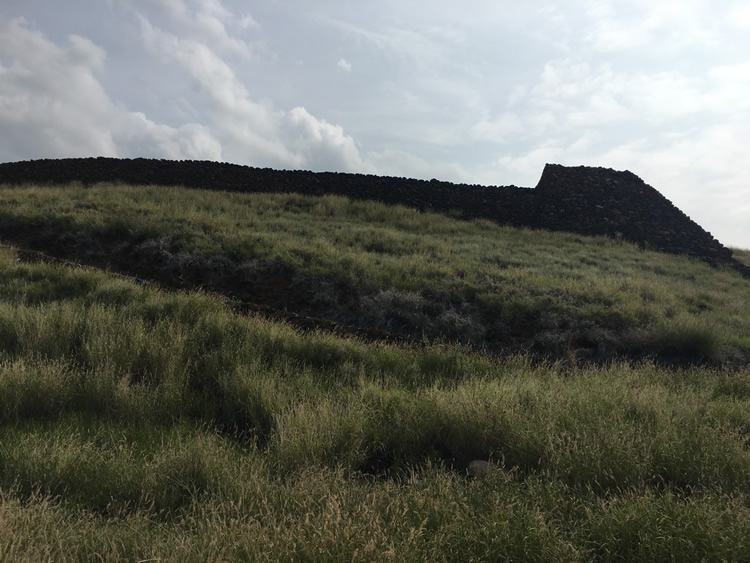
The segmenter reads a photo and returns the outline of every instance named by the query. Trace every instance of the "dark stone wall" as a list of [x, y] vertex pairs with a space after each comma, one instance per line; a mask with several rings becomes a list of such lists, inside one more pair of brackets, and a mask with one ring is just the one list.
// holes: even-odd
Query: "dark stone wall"
[[741, 266], [732, 258], [732, 252], [671, 203], [654, 188], [646, 184], [636, 175], [628, 171], [620, 172], [605, 168], [569, 167], [547, 164], [536, 190], [536, 220], [549, 229], [576, 232], [589, 235], [613, 236], [619, 231], [623, 238], [660, 251], [699, 257], [715, 265]]
[[300, 193], [310, 195], [337, 194], [356, 199], [375, 200], [390, 204], [401, 204], [427, 211], [461, 213], [464, 218], [484, 218], [508, 225], [613, 237], [620, 236], [624, 239], [655, 250], [698, 257], [714, 265], [727, 265], [750, 277], [750, 270], [732, 258], [732, 253], [653, 188], [629, 171], [621, 172], [606, 168], [572, 167], [547, 164], [536, 189], [511, 186], [484, 186], [345, 173], [316, 173], [305, 171], [281, 171], [206, 161], [178, 161], [147, 159], [100, 158], [39, 160], [0, 164], [0, 184], [41, 184], [117, 182], [136, 184], [177, 185], [194, 188], [247, 192]]

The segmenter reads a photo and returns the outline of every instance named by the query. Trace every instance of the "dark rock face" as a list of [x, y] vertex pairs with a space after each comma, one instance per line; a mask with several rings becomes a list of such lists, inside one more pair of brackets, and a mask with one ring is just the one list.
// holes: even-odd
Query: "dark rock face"
[[179, 185], [192, 188], [245, 192], [299, 193], [309, 195], [337, 194], [353, 198], [410, 206], [425, 211], [461, 213], [463, 219], [484, 218], [506, 225], [606, 236], [630, 241], [655, 250], [698, 257], [714, 265], [730, 266], [750, 278], [750, 269], [732, 258], [732, 253], [653, 188], [629, 171], [620, 172], [605, 168], [575, 167], [547, 164], [536, 189], [511, 186], [492, 187], [369, 175], [299, 171], [281, 171], [206, 161], [176, 161], [149, 159], [101, 158], [39, 160], [0, 164], [0, 184], [41, 184], [117, 182], [136, 184]]
[[732, 252], [694, 222], [655, 189], [629, 171], [620, 172], [605, 168], [569, 167], [547, 164], [537, 187], [536, 221], [546, 229], [615, 237], [620, 233], [623, 239], [660, 251], [698, 257], [714, 265], [725, 265], [743, 269], [732, 257]]

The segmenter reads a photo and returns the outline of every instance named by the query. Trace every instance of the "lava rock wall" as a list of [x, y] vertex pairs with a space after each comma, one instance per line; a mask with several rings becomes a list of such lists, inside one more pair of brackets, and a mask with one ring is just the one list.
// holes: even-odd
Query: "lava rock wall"
[[536, 220], [548, 229], [575, 232], [588, 235], [616, 236], [620, 232], [622, 238], [656, 250], [699, 257], [715, 265], [725, 264], [734, 266], [731, 252], [652, 187], [646, 184], [636, 175], [628, 171], [620, 172], [609, 169], [585, 167], [569, 167], [547, 164], [536, 190]]
[[698, 257], [714, 265], [728, 265], [750, 277], [750, 270], [732, 258], [732, 253], [653, 188], [629, 171], [620, 172], [605, 168], [575, 167], [547, 164], [536, 189], [511, 186], [483, 186], [357, 174], [284, 171], [205, 161], [179, 161], [148, 159], [120, 159], [99, 157], [80, 159], [50, 159], [0, 164], [0, 184], [48, 184], [118, 182], [139, 185], [176, 185], [194, 188], [243, 192], [299, 193], [309, 195], [337, 194], [352, 198], [404, 205], [427, 211], [458, 213], [465, 219], [483, 218], [507, 225], [612, 237], [630, 241], [655, 250]]

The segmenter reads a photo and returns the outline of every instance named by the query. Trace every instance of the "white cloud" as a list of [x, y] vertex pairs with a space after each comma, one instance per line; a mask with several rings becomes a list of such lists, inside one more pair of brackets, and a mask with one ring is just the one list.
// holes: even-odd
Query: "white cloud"
[[242, 29], [256, 29], [261, 28], [259, 24], [251, 15], [247, 14], [239, 20], [239, 24]]
[[529, 101], [536, 114], [540, 109], [552, 112], [557, 118], [548, 126], [587, 127], [637, 120], [642, 122], [663, 123], [704, 110], [708, 107], [705, 82], [696, 76], [688, 77], [674, 71], [648, 73], [616, 72], [607, 64], [594, 69], [587, 63], [567, 59], [547, 63], [538, 83], [532, 90]]
[[296, 155], [303, 156], [305, 163], [316, 169], [329, 170], [336, 170], [348, 172], [375, 172], [362, 159], [352, 137], [345, 134], [342, 127], [327, 122], [313, 117], [304, 107], [298, 107], [291, 110], [285, 117], [286, 122], [283, 126], [289, 134], [288, 145], [294, 151]]
[[271, 104], [254, 101], [231, 67], [207, 45], [191, 39], [183, 39], [152, 25], [145, 17], [140, 16], [142, 38], [147, 46], [165, 60], [173, 60], [188, 72], [211, 102], [208, 116], [213, 134], [220, 140], [225, 158], [235, 162], [287, 168], [309, 168], [317, 170], [371, 171], [361, 157], [352, 137], [344, 134], [342, 127], [316, 118], [303, 107], [297, 107], [288, 112], [274, 109]]
[[221, 151], [203, 128], [189, 124], [176, 128], [153, 122], [140, 113], [131, 112], [111, 100], [96, 77], [106, 64], [106, 52], [87, 39], [71, 34], [65, 47], [51, 42], [41, 33], [30, 28], [25, 20], [18, 18], [3, 22], [0, 28], [0, 125], [4, 133], [0, 139], [0, 152], [6, 159], [23, 158], [32, 155], [36, 157], [109, 156], [140, 156], [144, 147], [149, 147], [149, 154], [173, 158], [221, 158]]
[[709, 0], [661, 0], [657, 2], [650, 0], [631, 0], [625, 5], [616, 0], [601, 0], [590, 2], [584, 0], [580, 5], [585, 11], [587, 24], [583, 36], [596, 50], [603, 52], [614, 52], [646, 48], [657, 51], [659, 56], [698, 46], [714, 45], [720, 41], [720, 33], [705, 23], [716, 17], [714, 3]]
[[741, 2], [736, 2], [728, 11], [726, 17], [726, 21], [729, 26], [741, 29], [742, 30], [750, 30], [750, 5], [744, 0], [739, 1]]
[[101, 71], [104, 67], [106, 59], [106, 54], [104, 50], [96, 45], [89, 39], [75, 35], [70, 35], [68, 38], [71, 45], [69, 52], [70, 59], [79, 63], [84, 66], [91, 68], [92, 71]]
[[[129, 110], [109, 96], [97, 75], [107, 71], [107, 55], [104, 49], [81, 35], [71, 35], [65, 45], [56, 44], [21, 19], [7, 20], [0, 30], [0, 121], [4, 134], [0, 140], [0, 154], [6, 159], [18, 159], [32, 153], [35, 157], [104, 156], [148, 156], [165, 158], [224, 160], [262, 166], [367, 172], [374, 172], [374, 168], [363, 159], [353, 138], [340, 126], [315, 117], [301, 105], [287, 112], [275, 109], [269, 101], [255, 101], [229, 64], [207, 44], [196, 39], [182, 38], [158, 28], [143, 16], [139, 16], [142, 39], [145, 45], [165, 63], [176, 63], [198, 89], [172, 100], [175, 106], [201, 109], [194, 112], [200, 122], [171, 126], [154, 121], [142, 112]], [[163, 6], [173, 18], [188, 18], [191, 12], [183, 1], [172, 0]], [[206, 15], [218, 17], [223, 14], [220, 3], [205, 1], [200, 4]], [[214, 44], [222, 48], [232, 44], [214, 36]], [[213, 31], [224, 33], [227, 29], [216, 26]]]
[[247, 57], [251, 55], [253, 49], [245, 40], [232, 36], [227, 27], [236, 23], [243, 29], [256, 29], [260, 26], [248, 13], [239, 19], [218, 0], [196, 0], [193, 4], [197, 5], [196, 9], [192, 9], [185, 0], [150, 0], [151, 3], [165, 11], [169, 15], [171, 22], [179, 27], [183, 33], [198, 41], [211, 44], [213, 48], [221, 52], [237, 54]]
[[352, 70], [352, 66], [350, 62], [343, 58], [342, 58], [337, 61], [337, 66], [347, 72], [349, 72]]
[[497, 144], [508, 144], [513, 142], [519, 135], [523, 134], [529, 124], [523, 120], [519, 114], [512, 112], [506, 111], [494, 117], [486, 115], [473, 125], [471, 130], [471, 134], [474, 139], [480, 141], [486, 141]]
[[747, 118], [747, 113], [750, 109], [750, 97], [748, 93], [750, 89], [750, 61], [737, 64], [716, 66], [710, 70], [708, 74], [711, 81], [711, 104], [714, 111], [730, 115], [736, 120], [742, 115]]

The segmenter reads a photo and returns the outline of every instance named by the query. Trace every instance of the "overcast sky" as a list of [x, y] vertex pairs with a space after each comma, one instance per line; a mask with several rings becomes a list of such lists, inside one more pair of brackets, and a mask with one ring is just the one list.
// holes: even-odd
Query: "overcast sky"
[[218, 160], [264, 167], [359, 172], [495, 185], [535, 186], [545, 163], [581, 164], [631, 170], [662, 193], [726, 245], [750, 248], [750, 3], [746, 0], [377, 0], [2, 0], [0, 7], [0, 161], [79, 156], [147, 157]]

